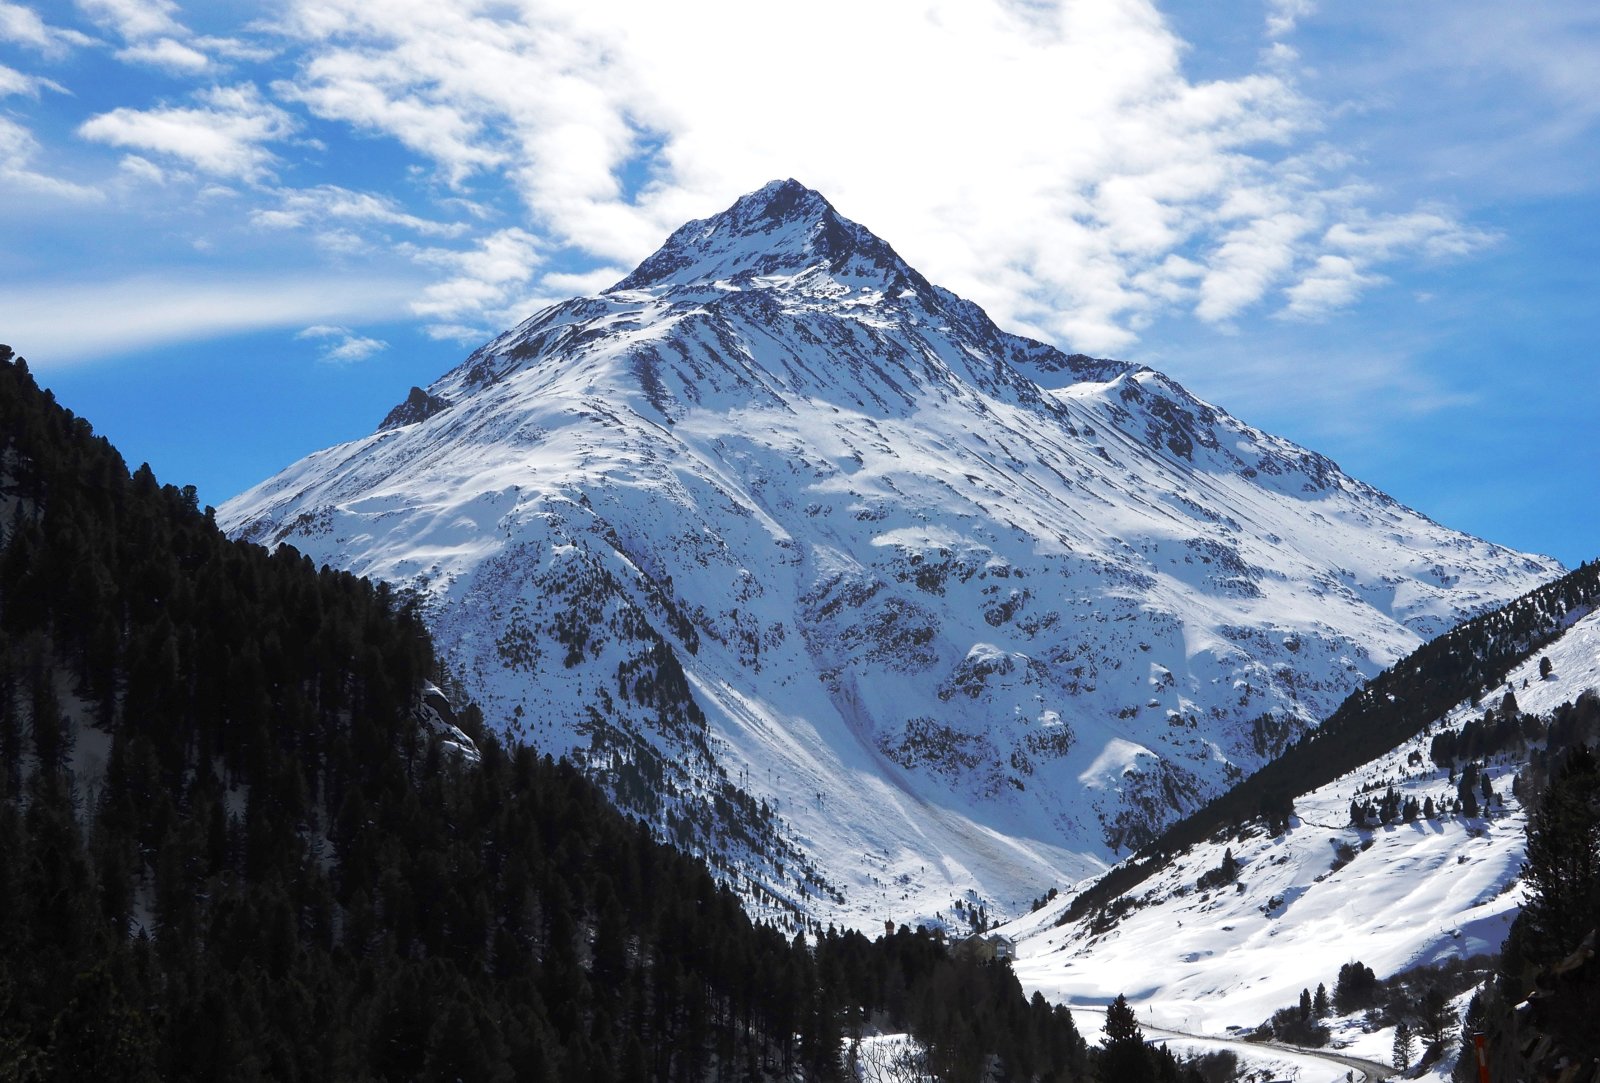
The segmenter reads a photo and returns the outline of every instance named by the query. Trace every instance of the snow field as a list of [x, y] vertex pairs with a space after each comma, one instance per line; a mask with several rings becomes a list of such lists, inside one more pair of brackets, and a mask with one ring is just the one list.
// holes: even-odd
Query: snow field
[[[1382, 978], [1425, 964], [1498, 952], [1522, 899], [1518, 882], [1525, 849], [1525, 814], [1509, 783], [1522, 763], [1498, 756], [1484, 770], [1497, 794], [1492, 808], [1481, 818], [1438, 817], [1359, 830], [1349, 825], [1349, 803], [1365, 789], [1375, 801], [1391, 783], [1402, 798], [1440, 802], [1454, 796], [1455, 783], [1426, 757], [1431, 734], [1481, 716], [1484, 709], [1463, 702], [1428, 732], [1341, 779], [1295, 800], [1296, 816], [1283, 836], [1270, 837], [1258, 825], [1242, 839], [1214, 841], [1195, 848], [1133, 891], [1150, 902], [1132, 910], [1110, 929], [1096, 935], [1088, 919], [1058, 928], [1053, 922], [1070, 904], [1071, 891], [1000, 929], [1017, 941], [1015, 968], [1027, 992], [1038, 990], [1055, 1002], [1098, 1006], [1124, 992], [1151, 1026], [1222, 1038], [1252, 1029], [1320, 983], [1332, 993], [1341, 965], [1360, 960]], [[1600, 612], [1577, 618], [1559, 641], [1517, 666], [1507, 679], [1523, 711], [1544, 714], [1600, 684]], [[1339, 1051], [1385, 1064], [1392, 1056], [1393, 1030], [1365, 1032], [1358, 1017], [1330, 1021]], [[1220, 865], [1229, 847], [1239, 865], [1238, 883], [1204, 893], [1194, 887], [1201, 874]], [[1538, 676], [1542, 656], [1553, 663], [1549, 680]], [[1452, 1003], [1457, 1018], [1464, 1009], [1469, 992]], [[1335, 869], [1341, 844], [1352, 859]], [[1447, 1064], [1426, 1078], [1447, 1078]]]

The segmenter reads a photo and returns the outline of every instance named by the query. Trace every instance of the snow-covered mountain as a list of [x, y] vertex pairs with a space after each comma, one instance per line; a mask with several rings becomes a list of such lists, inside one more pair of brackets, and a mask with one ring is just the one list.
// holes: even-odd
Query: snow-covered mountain
[[[1381, 977], [1497, 953], [1521, 904], [1526, 815], [1511, 780], [1528, 769], [1526, 750], [1517, 745], [1485, 757], [1481, 774], [1495, 795], [1470, 814], [1445, 811], [1457, 797], [1460, 775], [1432, 761], [1432, 738], [1504, 710], [1498, 693], [1477, 704], [1465, 700], [1392, 751], [1295, 800], [1296, 814], [1281, 835], [1252, 826], [1231, 837], [1217, 837], [1178, 854], [1128, 895], [1125, 903], [1058, 925], [1074, 897], [1070, 890], [999, 930], [1016, 941], [1016, 970], [1025, 987], [1055, 1002], [1098, 1005], [1125, 991], [1148, 1026], [1221, 1037], [1247, 1033], [1321, 983], [1333, 991], [1341, 966], [1359, 960]], [[1558, 640], [1526, 656], [1504, 679], [1522, 717], [1544, 717], [1600, 688], [1600, 612], [1583, 605]], [[1393, 1047], [1393, 1026], [1373, 1026], [1359, 1013], [1328, 1019], [1334, 1045], [1353, 1055], [1387, 1063]], [[1358, 827], [1350, 822], [1351, 801], [1379, 802], [1391, 789], [1399, 802], [1414, 800], [1424, 811], [1413, 819]], [[1238, 868], [1231, 882], [1204, 882], [1230, 852]], [[1467, 988], [1455, 995], [1449, 1018], [1458, 1019], [1471, 993]], [[1448, 1078], [1448, 1060], [1426, 1078]]]
[[420, 591], [445, 662], [493, 723], [581, 761], [618, 799], [718, 866], [756, 904], [779, 901], [856, 925], [952, 917], [952, 902], [1011, 913], [1045, 885], [1079, 878], [1272, 755], [1362, 681], [1440, 630], [1556, 575], [1560, 566], [1450, 531], [1341, 472], [1330, 460], [1242, 423], [1149, 368], [1074, 355], [998, 330], [979, 308], [926, 281], [885, 243], [792, 180], [746, 195], [720, 215], [687, 224], [613, 289], [544, 309], [396, 407], [374, 434], [312, 455], [225, 504], [218, 515], [230, 532]]

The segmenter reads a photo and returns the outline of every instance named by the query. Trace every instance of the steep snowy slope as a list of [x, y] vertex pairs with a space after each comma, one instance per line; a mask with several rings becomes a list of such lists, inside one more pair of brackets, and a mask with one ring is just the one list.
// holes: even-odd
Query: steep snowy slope
[[[1484, 772], [1496, 796], [1479, 815], [1420, 815], [1415, 821], [1356, 828], [1349, 822], [1352, 799], [1378, 801], [1391, 785], [1399, 798], [1443, 809], [1456, 797], [1458, 779], [1431, 762], [1430, 734], [1459, 729], [1501, 699], [1498, 694], [1477, 707], [1464, 701], [1425, 733], [1379, 759], [1298, 799], [1289, 831], [1275, 837], [1259, 829], [1243, 840], [1220, 840], [1194, 847], [1136, 889], [1134, 904], [1113, 922], [1096, 916], [1056, 926], [1071, 900], [1071, 891], [1000, 930], [1018, 940], [1016, 969], [1025, 986], [1057, 1001], [1098, 1004], [1124, 991], [1150, 1025], [1221, 1036], [1258, 1025], [1320, 983], [1333, 990], [1341, 965], [1360, 960], [1382, 978], [1414, 967], [1498, 951], [1522, 898], [1517, 882], [1524, 855], [1524, 810], [1509, 781], [1527, 763], [1513, 752], [1491, 757]], [[1559, 640], [1520, 663], [1505, 680], [1523, 714], [1544, 716], [1600, 686], [1600, 613], [1589, 613], [1573, 623]], [[1365, 1033], [1359, 1025], [1336, 1025], [1335, 1041], [1355, 1054], [1386, 1062], [1392, 1050], [1392, 1030]], [[1229, 849], [1238, 863], [1237, 882], [1201, 888], [1200, 877], [1221, 865]], [[1548, 679], [1540, 676], [1540, 660], [1553, 663]]]
[[1559, 566], [1452, 532], [1343, 474], [1331, 461], [1245, 425], [1147, 368], [1076, 356], [998, 330], [978, 308], [927, 282], [887, 245], [800, 184], [784, 180], [745, 197], [719, 216], [687, 224], [615, 288], [544, 309], [402, 403], [374, 435], [315, 454], [224, 505], [219, 514], [231, 532], [420, 590], [448, 664], [493, 721], [582, 760], [623, 802], [720, 864], [745, 891], [857, 924], [930, 918], [959, 896], [1008, 912], [1046, 883], [1079, 877], [1263, 760], [1372, 673], [1455, 621], [1555, 575]]

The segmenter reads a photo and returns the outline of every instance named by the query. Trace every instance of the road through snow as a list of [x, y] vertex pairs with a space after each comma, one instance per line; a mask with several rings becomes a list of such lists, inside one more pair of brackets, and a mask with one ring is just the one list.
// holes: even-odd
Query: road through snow
[[[1397, 1073], [1390, 1066], [1333, 1052], [1269, 1043], [1250, 1042], [1235, 1038], [1201, 1035], [1140, 1024], [1148, 1043], [1167, 1045], [1177, 1052], [1195, 1055], [1224, 1050], [1236, 1053], [1242, 1065], [1256, 1071], [1266, 1070], [1273, 1079], [1292, 1079], [1299, 1083], [1371, 1083], [1392, 1078]], [[1081, 1033], [1091, 1042], [1103, 1031], [1105, 1009], [1069, 1005]]]
[[[1143, 1030], [1149, 1040], [1167, 1040], [1168, 1044], [1179, 1043], [1192, 1047], [1227, 1048], [1240, 1056], [1241, 1061], [1261, 1059], [1263, 1050], [1273, 1050], [1296, 1064], [1294, 1078], [1303, 1083], [1309, 1083], [1321, 1077], [1313, 1073], [1328, 1069], [1336, 1073], [1327, 1077], [1331, 1080], [1349, 1080], [1349, 1072], [1356, 1072], [1355, 1083], [1373, 1083], [1393, 1077], [1396, 1070], [1382, 1064], [1342, 1054], [1273, 1043], [1260, 1043], [1208, 1037], [1149, 1027]], [[1307, 1061], [1313, 1065], [1310, 1070], [1300, 1069], [1300, 1064]]]

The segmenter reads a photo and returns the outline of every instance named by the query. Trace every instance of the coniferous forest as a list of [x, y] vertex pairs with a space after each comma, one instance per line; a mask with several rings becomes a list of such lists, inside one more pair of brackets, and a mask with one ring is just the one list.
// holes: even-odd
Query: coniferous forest
[[792, 938], [752, 920], [704, 869], [616, 811], [572, 766], [500, 742], [468, 708], [459, 720], [482, 754], [476, 764], [452, 752], [416, 719], [421, 682], [437, 676], [429, 638], [410, 600], [281, 548], [275, 552], [225, 539], [190, 490], [159, 484], [147, 466], [131, 472], [111, 445], [36, 386], [24, 362], [0, 346], [0, 904], [0, 1078], [11, 1080], [735, 1080], [844, 1078], [852, 1036], [871, 1026], [911, 1031], [927, 1046], [928, 1068], [943, 1079], [1075, 1080], [1094, 1077], [1093, 1055], [1064, 1011], [1024, 997], [1007, 964], [949, 951], [933, 934], [904, 929], [873, 942], [853, 931]]

